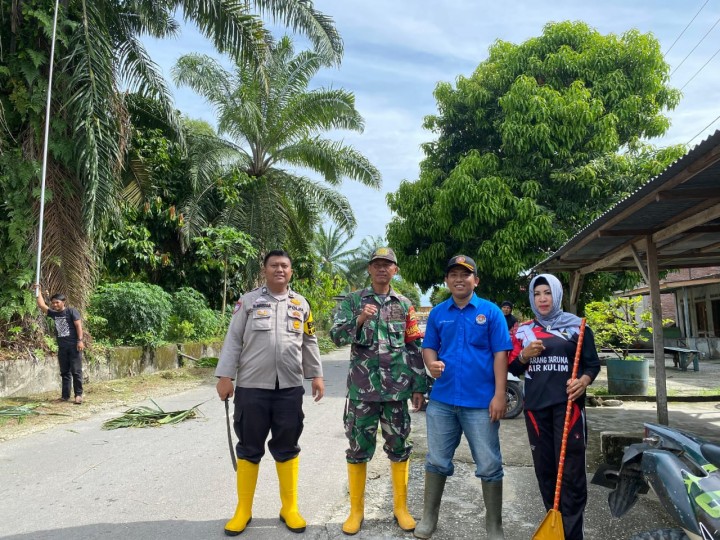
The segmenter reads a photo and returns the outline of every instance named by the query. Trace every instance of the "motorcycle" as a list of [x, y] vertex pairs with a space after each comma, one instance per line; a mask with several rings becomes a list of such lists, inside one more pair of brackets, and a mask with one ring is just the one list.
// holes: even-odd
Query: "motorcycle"
[[613, 517], [619, 518], [629, 511], [638, 500], [638, 494], [646, 494], [651, 487], [663, 507], [678, 527], [658, 529], [634, 535], [631, 540], [720, 540], [720, 447], [690, 433], [657, 424], [645, 423], [645, 436], [642, 442], [630, 445], [624, 451], [620, 468], [616, 470], [606, 465], [599, 468], [591, 482], [613, 489], [607, 500]]
[[514, 375], [508, 373], [508, 378], [506, 387], [507, 407], [504, 419], [511, 419], [516, 417], [523, 411], [523, 394], [522, 381]]
[[[507, 407], [504, 419], [511, 419], [516, 417], [523, 411], [523, 396], [522, 381], [517, 377], [509, 373], [508, 372], [506, 389]], [[428, 389], [425, 402], [420, 410], [425, 410], [426, 408], [432, 386], [432, 380], [431, 378], [428, 384]]]

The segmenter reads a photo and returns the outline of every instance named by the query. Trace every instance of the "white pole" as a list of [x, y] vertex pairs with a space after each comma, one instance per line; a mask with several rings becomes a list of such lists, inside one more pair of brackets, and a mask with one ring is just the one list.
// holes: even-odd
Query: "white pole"
[[[56, 0], [55, 4], [49, 68], [49, 73], [47, 94], [46, 113], [44, 136], [43, 157], [41, 180], [41, 190], [40, 207], [37, 256], [36, 275], [35, 283], [40, 284], [41, 260], [43, 233], [44, 212], [45, 192], [47, 169], [48, 146], [51, 105], [52, 84], [54, 65], [54, 54], [59, 6], [59, 0]], [[36, 290], [36, 296], [41, 295], [40, 286]]]

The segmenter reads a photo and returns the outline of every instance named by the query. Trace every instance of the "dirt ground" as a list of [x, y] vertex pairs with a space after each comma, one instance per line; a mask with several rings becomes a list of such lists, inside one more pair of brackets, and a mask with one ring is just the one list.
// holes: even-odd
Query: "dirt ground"
[[192, 368], [188, 367], [128, 378], [84, 384], [84, 403], [79, 405], [59, 400], [58, 392], [46, 393], [25, 397], [16, 397], [0, 398], [0, 407], [24, 405], [37, 405], [35, 410], [41, 414], [26, 417], [20, 421], [0, 417], [0, 442], [43, 430], [54, 425], [67, 423], [86, 418], [98, 412], [130, 405], [148, 398], [155, 398], [193, 388], [209, 380], [214, 380], [212, 368]]

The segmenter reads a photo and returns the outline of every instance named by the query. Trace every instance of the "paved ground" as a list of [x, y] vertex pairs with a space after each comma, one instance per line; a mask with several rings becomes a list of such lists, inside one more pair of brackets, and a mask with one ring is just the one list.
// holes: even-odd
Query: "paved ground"
[[[18, 540], [67, 539], [171, 539], [184, 540], [222, 538], [223, 525], [234, 509], [234, 477], [227, 448], [224, 410], [210, 385], [157, 400], [167, 410], [187, 408], [203, 401], [204, 418], [158, 429], [101, 431], [100, 424], [123, 410], [108, 411], [87, 420], [55, 427], [23, 438], [0, 443], [0, 538]], [[279, 504], [275, 471], [269, 455], [262, 462], [252, 524], [241, 537], [245, 539], [344, 539], [340, 529], [348, 510], [344, 455], [345, 441], [341, 421], [348, 351], [339, 351], [324, 358], [328, 394], [320, 403], [305, 401], [306, 425], [302, 440], [301, 469], [301, 509], [310, 525], [302, 538], [287, 531], [277, 520]], [[519, 418], [502, 422], [501, 437], [506, 472], [504, 519], [507, 540], [526, 540], [546, 515], [538, 496], [523, 420]], [[467, 447], [463, 444], [458, 450], [456, 475], [448, 481], [435, 540], [484, 538], [484, 508]], [[663, 513], [652, 497], [645, 497], [622, 521], [609, 518], [605, 489], [591, 485], [587, 517], [587, 540], [625, 539], [633, 533], [663, 522]], [[393, 524], [389, 464], [381, 451], [369, 466], [365, 524], [357, 539], [413, 538]], [[588, 409], [591, 443], [588, 461], [596, 460], [600, 430], [609, 429], [642, 430], [642, 422], [656, 420], [654, 403], [626, 403], [621, 407]], [[720, 411], [717, 403], [670, 403], [670, 423], [720, 441]], [[422, 511], [423, 459], [426, 447], [424, 413], [413, 415], [415, 452], [411, 464], [409, 507], [418, 518]], [[702, 364], [700, 373], [668, 371], [669, 388], [709, 383], [713, 367]]]

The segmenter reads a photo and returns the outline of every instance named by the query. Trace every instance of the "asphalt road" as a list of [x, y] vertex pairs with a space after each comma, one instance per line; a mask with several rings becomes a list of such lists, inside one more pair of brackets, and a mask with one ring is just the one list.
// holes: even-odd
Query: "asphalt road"
[[[223, 526], [235, 508], [235, 474], [231, 467], [226, 437], [224, 409], [210, 384], [156, 401], [166, 410], [185, 409], [202, 402], [202, 418], [160, 428], [101, 431], [102, 422], [121, 413], [122, 409], [101, 413], [92, 418], [0, 443], [0, 538], [17, 540], [70, 539], [142, 540], [163, 539], [189, 540], [223, 538]], [[253, 520], [241, 539], [346, 539], [339, 529], [348, 512], [344, 433], [341, 429], [348, 350], [343, 350], [324, 357], [327, 395], [317, 404], [307, 395], [300, 467], [300, 508], [309, 525], [303, 537], [289, 532], [277, 519], [280, 504], [275, 468], [269, 453], [263, 458], [253, 511]], [[545, 515], [538, 495], [522, 417], [502, 422], [501, 439], [506, 468], [504, 519], [507, 540], [527, 540]], [[484, 538], [484, 513], [479, 480], [475, 479], [468, 448], [464, 444], [458, 449], [456, 475], [448, 481], [435, 539]], [[656, 501], [647, 496], [622, 520], [611, 519], [606, 502], [607, 490], [591, 485], [586, 528], [587, 540], [622, 539], [663, 521], [663, 514]], [[379, 446], [375, 459], [370, 463], [364, 528], [355, 538], [381, 539], [412, 538], [411, 533], [404, 533], [393, 523], [389, 465]], [[422, 514], [423, 458], [426, 449], [424, 412], [413, 415], [415, 452], [411, 462], [409, 507], [417, 519]], [[590, 425], [636, 427], [653, 418], [652, 404], [640, 404], [649, 410], [638, 409], [589, 410]], [[682, 414], [716, 431], [719, 414], [710, 406], [687, 413], [673, 412], [672, 418]]]

